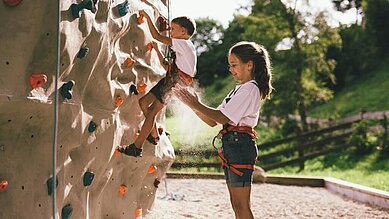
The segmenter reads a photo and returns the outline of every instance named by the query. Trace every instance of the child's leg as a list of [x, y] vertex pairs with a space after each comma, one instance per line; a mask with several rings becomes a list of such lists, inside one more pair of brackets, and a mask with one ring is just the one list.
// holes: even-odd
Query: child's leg
[[[149, 109], [150, 105], [154, 102], [159, 102], [155, 96], [151, 93], [149, 92], [141, 98], [139, 100], [139, 105], [142, 111], [146, 118], [146, 115]], [[158, 135], [156, 124], [154, 121], [154, 125], [151, 131], [151, 135], [154, 137], [157, 137]]]
[[139, 135], [135, 141], [136, 142], [134, 142], [137, 147], [140, 148], [144, 145], [143, 144], [147, 137], [148, 136], [155, 125], [156, 121], [156, 115], [163, 109], [164, 105], [160, 101], [156, 100], [150, 105], [145, 115], [145, 120], [143, 124]]

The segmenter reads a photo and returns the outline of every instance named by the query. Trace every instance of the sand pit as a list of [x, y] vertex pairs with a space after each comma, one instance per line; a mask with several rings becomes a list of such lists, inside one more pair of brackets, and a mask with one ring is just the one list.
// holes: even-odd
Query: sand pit
[[[264, 219], [278, 218], [287, 219], [316, 218], [334, 219], [338, 218], [353, 219], [357, 218], [364, 219], [371, 219], [375, 218], [380, 219], [389, 218], [389, 210], [379, 208], [344, 199], [337, 195], [330, 193], [324, 188], [303, 187], [295, 186], [286, 186], [271, 184], [254, 184], [252, 188], [252, 208], [256, 219]], [[165, 186], [165, 180], [161, 182], [160, 187], [157, 191], [157, 197], [153, 209], [145, 219], [182, 219], [193, 218], [197, 219], [216, 218], [234, 218], [233, 212], [230, 206], [228, 193], [224, 180], [206, 179], [167, 179], [167, 193]]]

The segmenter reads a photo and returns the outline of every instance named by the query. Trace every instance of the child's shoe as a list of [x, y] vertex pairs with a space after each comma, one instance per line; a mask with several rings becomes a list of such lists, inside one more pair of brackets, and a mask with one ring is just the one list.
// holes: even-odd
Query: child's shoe
[[129, 156], [138, 157], [142, 157], [142, 148], [137, 148], [134, 143], [126, 147], [123, 147], [119, 146], [117, 150], [121, 153], [123, 153]]
[[150, 134], [149, 134], [146, 140], [152, 144], [155, 145], [157, 145], [160, 139], [158, 135], [158, 137], [154, 137]]

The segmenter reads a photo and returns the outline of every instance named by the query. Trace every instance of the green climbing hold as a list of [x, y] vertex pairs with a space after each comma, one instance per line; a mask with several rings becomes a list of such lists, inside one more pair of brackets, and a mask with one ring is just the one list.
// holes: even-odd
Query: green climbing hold
[[83, 184], [84, 186], [88, 186], [91, 185], [92, 182], [94, 178], [95, 174], [92, 172], [88, 172], [90, 171], [86, 172], [85, 173], [83, 179]]

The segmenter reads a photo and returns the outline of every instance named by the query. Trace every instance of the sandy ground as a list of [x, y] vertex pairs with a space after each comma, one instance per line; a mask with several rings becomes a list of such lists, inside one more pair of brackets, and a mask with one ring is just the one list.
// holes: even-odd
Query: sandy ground
[[[389, 210], [371, 206], [345, 199], [329, 192], [324, 188], [301, 187], [295, 186], [284, 186], [272, 184], [254, 184], [252, 188], [252, 207], [255, 218], [297, 218], [347, 218], [354, 219], [389, 218]], [[157, 192], [157, 196], [152, 211], [144, 218], [149, 219], [156, 219], [213, 218], [234, 218], [233, 212], [230, 206], [227, 189], [224, 180], [202, 179], [169, 179], [162, 181]]]

